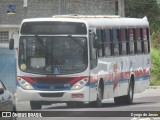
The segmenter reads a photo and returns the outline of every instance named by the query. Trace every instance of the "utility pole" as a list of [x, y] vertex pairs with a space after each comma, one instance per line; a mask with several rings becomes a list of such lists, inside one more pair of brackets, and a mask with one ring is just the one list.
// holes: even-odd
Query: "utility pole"
[[125, 6], [124, 0], [118, 0], [118, 13], [121, 17], [125, 17], [125, 9], [124, 4]]
[[63, 15], [66, 14], [66, 0], [59, 0], [59, 15]]

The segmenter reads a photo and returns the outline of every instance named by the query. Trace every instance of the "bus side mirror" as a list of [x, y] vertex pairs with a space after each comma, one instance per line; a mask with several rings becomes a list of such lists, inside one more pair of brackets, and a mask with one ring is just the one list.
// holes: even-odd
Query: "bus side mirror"
[[98, 48], [98, 43], [99, 45], [98, 39], [97, 35], [96, 37], [95, 35], [94, 42], [94, 48]]
[[15, 39], [11, 38], [9, 44], [9, 49], [12, 50], [14, 49], [14, 40]]

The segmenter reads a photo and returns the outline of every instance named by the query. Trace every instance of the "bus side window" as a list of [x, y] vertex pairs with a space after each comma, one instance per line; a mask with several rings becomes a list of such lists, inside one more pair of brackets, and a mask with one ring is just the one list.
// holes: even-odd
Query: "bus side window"
[[98, 57], [102, 57], [103, 55], [102, 42], [103, 41], [102, 38], [103, 40], [102, 31], [101, 29], [97, 29], [96, 32], [98, 39], [99, 42], [98, 47]]
[[141, 41], [142, 53], [144, 53], [144, 41], [143, 36], [144, 38], [143, 33], [143, 28], [140, 28], [140, 31]]
[[117, 29], [118, 39], [119, 51], [119, 55], [122, 55], [122, 44], [121, 33], [121, 29]]
[[119, 34], [117, 29], [113, 29], [113, 42], [114, 54], [115, 56], [119, 55], [119, 35], [117, 34]]
[[148, 47], [148, 41], [147, 32], [147, 28], [143, 28], [143, 36], [144, 46], [144, 50], [143, 50], [145, 54], [149, 52]]
[[134, 53], [137, 54], [137, 47], [136, 34], [136, 29], [133, 29], [133, 34], [134, 46]]
[[127, 54], [127, 50], [126, 43], [127, 42], [126, 39], [126, 34], [125, 29], [121, 29], [120, 32], [121, 46], [121, 55], [126, 55]]
[[89, 38], [90, 36], [89, 40], [90, 38], [90, 69], [92, 69], [96, 67], [97, 65], [97, 48], [94, 47], [95, 37], [96, 37], [94, 33], [93, 32], [91, 33], [90, 34]]
[[130, 54], [134, 54], [134, 43], [133, 30], [131, 27], [129, 30], [129, 38], [130, 50]]
[[126, 46], [127, 54], [130, 54], [130, 50], [129, 37], [129, 30], [127, 29], [125, 29], [125, 33], [126, 41]]
[[102, 30], [102, 45], [101, 43], [102, 49], [102, 57], [105, 57], [106, 56], [105, 51], [106, 47], [106, 43], [105, 36], [106, 38], [105, 34], [105, 30]]
[[109, 29], [105, 30], [104, 29], [105, 38], [104, 36], [105, 44], [105, 55], [107, 56], [111, 56], [111, 30]]
[[137, 48], [137, 54], [141, 54], [142, 52], [141, 39], [140, 28], [136, 28], [136, 34]]

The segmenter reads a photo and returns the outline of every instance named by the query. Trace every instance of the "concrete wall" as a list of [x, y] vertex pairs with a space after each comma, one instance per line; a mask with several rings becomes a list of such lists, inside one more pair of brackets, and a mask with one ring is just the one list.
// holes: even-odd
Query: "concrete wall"
[[[54, 14], [58, 14], [58, 6], [59, 8], [58, 2], [59, 4], [58, 0], [28, 0], [27, 4], [27, 8], [26, 6], [25, 8], [23, 4], [24, 0], [1, 0], [0, 3], [0, 16], [1, 14], [0, 20], [0, 24], [20, 24], [22, 20], [26, 18], [41, 17], [50, 17], [54, 15]], [[15, 5], [15, 9], [16, 11], [14, 15], [7, 15], [7, 10], [8, 5]]]
[[[116, 0], [0, 0], [0, 25], [9, 24], [15, 24], [19, 25], [23, 19], [28, 18], [46, 17], [50, 17], [54, 15], [63, 14], [82, 14], [97, 15], [95, 14], [104, 15], [111, 15], [115, 14], [115, 2]], [[8, 4], [9, 5], [15, 5], [15, 9], [16, 13], [13, 15], [7, 15]], [[123, 7], [121, 8], [123, 9], [118, 9], [121, 11], [118, 13], [122, 14], [124, 9], [123, 8], [124, 0], [118, 0], [120, 4], [119, 3], [119, 8]], [[26, 4], [24, 6], [24, 1], [28, 4]]]
[[115, 0], [67, 0], [66, 4], [65, 2], [66, 6], [66, 14], [78, 14], [97, 15], [97, 14], [100, 15], [98, 14], [103, 15], [111, 15], [115, 14]]

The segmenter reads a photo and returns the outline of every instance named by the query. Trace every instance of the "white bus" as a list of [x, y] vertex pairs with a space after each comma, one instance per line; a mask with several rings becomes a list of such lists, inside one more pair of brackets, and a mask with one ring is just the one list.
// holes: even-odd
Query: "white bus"
[[[55, 16], [52, 18], [42, 18], [26, 19], [22, 21], [20, 29], [19, 48], [18, 46], [17, 79], [18, 83], [17, 90], [18, 101], [30, 101], [31, 109], [41, 109], [42, 105], [48, 105], [54, 103], [63, 102], [70, 106], [80, 105], [83, 103], [89, 103], [101, 108], [103, 100], [113, 97], [116, 104], [131, 104], [133, 100], [133, 95], [144, 90], [149, 86], [150, 74], [150, 45], [149, 24], [147, 18], [140, 19], [132, 18], [122, 18], [115, 16], [81, 16], [77, 15], [73, 16], [65, 15], [63, 16]], [[10, 49], [13, 49], [13, 38], [10, 41]]]

